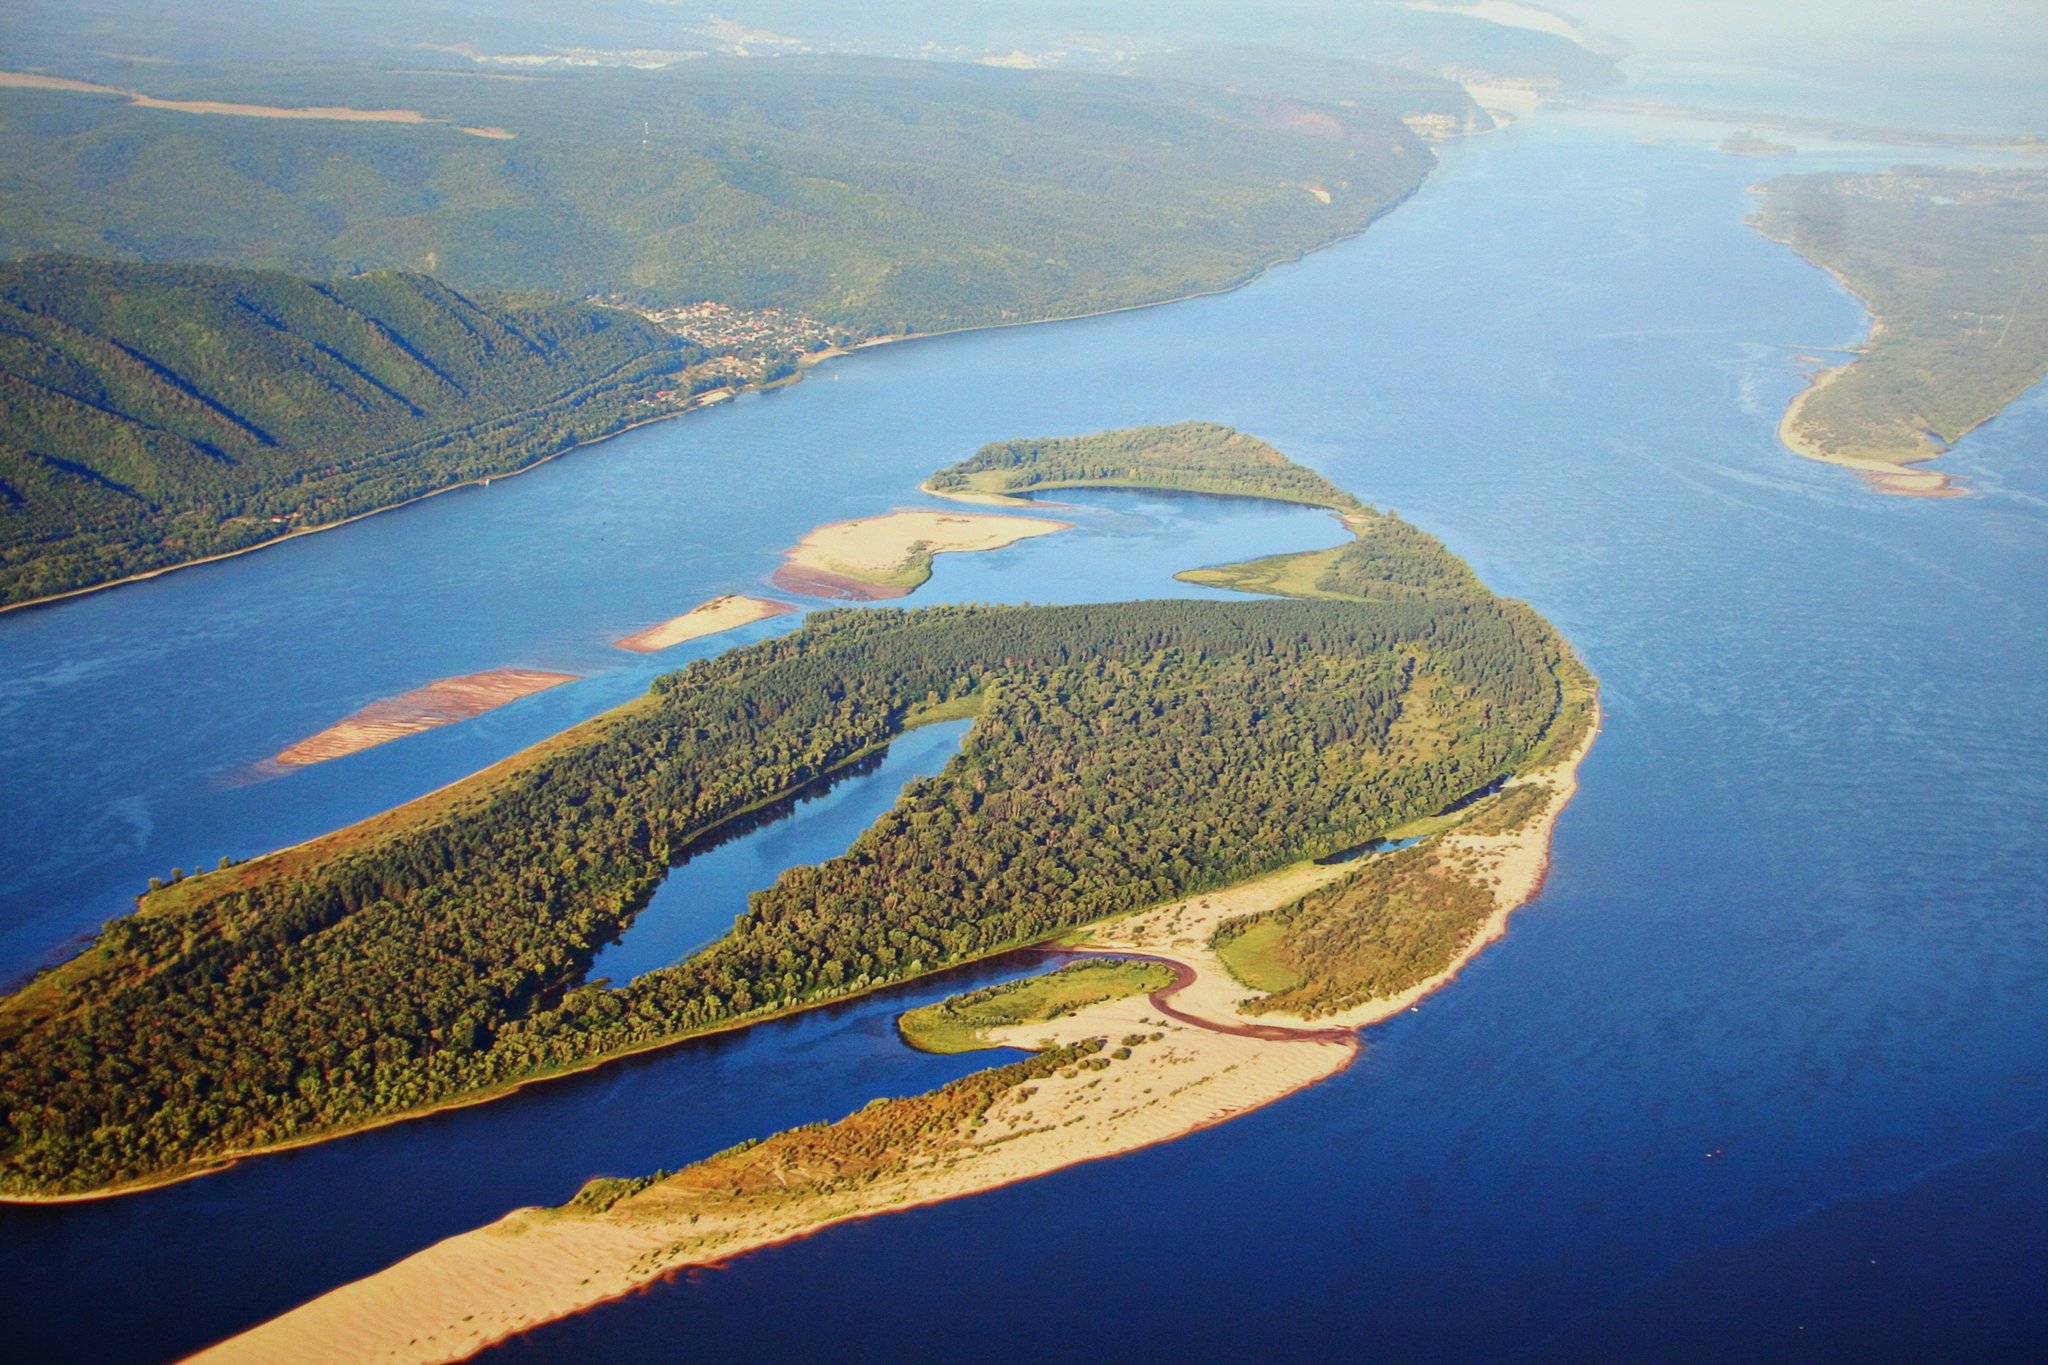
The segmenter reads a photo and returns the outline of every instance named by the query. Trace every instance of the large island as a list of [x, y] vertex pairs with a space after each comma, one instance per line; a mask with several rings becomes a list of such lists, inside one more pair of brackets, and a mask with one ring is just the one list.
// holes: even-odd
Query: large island
[[[1286, 705], [1294, 717], [1318, 713], [1312, 734], [1280, 720], [1308, 746], [1291, 780], [1319, 791], [1306, 807], [1237, 760], [1266, 750], [1256, 722], [1192, 737], [1220, 715], [1178, 632], [1169, 649], [1131, 670], [1121, 654], [1108, 661], [1115, 693], [1052, 695], [1020, 678], [994, 687], [967, 752], [945, 776], [969, 778], [976, 804], [1101, 868], [1138, 854], [1121, 827], [1174, 818], [1173, 860], [1202, 859], [1208, 822], [1236, 825], [1246, 807], [1278, 802], [1311, 822], [1312, 837], [1276, 832], [1275, 857], [1245, 859], [1243, 875], [1146, 875], [1142, 860], [1111, 875], [1136, 890], [1128, 909], [1096, 913], [1117, 898], [1097, 899], [1058, 940], [1083, 963], [914, 1012], [902, 1025], [915, 1044], [944, 1050], [1013, 1045], [1036, 1055], [911, 1099], [876, 1102], [842, 1120], [770, 1136], [676, 1172], [595, 1181], [562, 1208], [525, 1210], [435, 1246], [202, 1354], [205, 1361], [454, 1360], [519, 1331], [630, 1292], [664, 1276], [856, 1218], [967, 1195], [1170, 1139], [1269, 1104], [1342, 1069], [1357, 1053], [1355, 1029], [1408, 1008], [1504, 931], [1507, 916], [1540, 886], [1551, 831], [1596, 727], [1592, 681], [1550, 635], [1540, 668], [1526, 676], [1490, 645], [1439, 636], [1431, 660], [1409, 643], [1373, 658], [1276, 632], [1277, 676], [1321, 679]], [[1353, 505], [1354, 541], [1337, 549], [1208, 571], [1212, 582], [1297, 583], [1296, 602], [1182, 605], [1193, 621], [1213, 609], [1275, 631], [1297, 610], [1330, 608], [1356, 624], [1450, 611], [1541, 624], [1485, 592], [1455, 558], [1414, 528]], [[989, 782], [991, 750], [1016, 751], [1044, 724], [1073, 742], [1062, 715], [1087, 715], [1095, 732], [1149, 731], [1145, 716], [1163, 702], [1173, 709], [1132, 802], [1099, 808], [1086, 794], [1109, 776], [1091, 763], [1059, 785], [1060, 809], [1034, 821], [1012, 782]], [[1243, 458], [1244, 479], [1317, 477], [1228, 429], [1202, 426], [1033, 445], [1049, 481], [1102, 449], [1221, 448]], [[830, 888], [832, 904], [857, 903], [870, 883], [898, 884], [893, 844], [939, 811], [916, 792], [844, 858], [783, 880]], [[1527, 736], [1417, 803], [1400, 794], [1468, 740], [1481, 713]], [[999, 827], [968, 822], [924, 855], [977, 872], [952, 890], [972, 898], [1032, 852], [1029, 841], [1005, 841], [999, 860], [976, 858], [963, 834], [1000, 839]], [[1183, 764], [1209, 775], [1250, 774], [1224, 803], [1199, 799], [1172, 774]], [[1309, 775], [1319, 766], [1349, 770], [1364, 789], [1341, 796]], [[1378, 818], [1331, 819], [1362, 794]], [[1357, 855], [1383, 838], [1403, 841], [1398, 852]], [[1345, 824], [1375, 841], [1356, 846], [1333, 834]], [[1356, 689], [1360, 669], [1379, 676], [1378, 688]], [[1070, 893], [1090, 900], [1094, 878]]]

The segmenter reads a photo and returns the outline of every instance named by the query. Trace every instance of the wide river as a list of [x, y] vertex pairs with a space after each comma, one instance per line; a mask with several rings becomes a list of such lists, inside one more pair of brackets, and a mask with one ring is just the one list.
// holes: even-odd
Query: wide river
[[[1235, 424], [1442, 537], [1499, 591], [1529, 600], [1575, 642], [1603, 681], [1607, 724], [1561, 826], [1546, 891], [1451, 989], [1371, 1035], [1364, 1060], [1321, 1088], [1187, 1140], [960, 1203], [841, 1228], [551, 1327], [500, 1349], [512, 1361], [825, 1358], [1468, 1359], [2018, 1357], [2048, 1337], [2035, 1288], [2048, 1251], [2048, 469], [2048, 402], [2037, 389], [1944, 461], [1976, 495], [1947, 503], [1883, 498], [1780, 449], [1773, 428], [1816, 349], [1858, 341], [1865, 317], [1827, 277], [1745, 227], [1749, 184], [1779, 170], [1882, 165], [1927, 155], [1824, 148], [1783, 163], [1717, 155], [1717, 131], [1550, 116], [1452, 149], [1421, 194], [1366, 234], [1230, 295], [1125, 315], [888, 347], [833, 363], [796, 388], [649, 428], [517, 478], [224, 563], [0, 621], [0, 973], [18, 978], [123, 909], [146, 878], [302, 839], [429, 789], [639, 692], [660, 669], [794, 624], [791, 617], [643, 660], [608, 642], [720, 592], [760, 591], [781, 550], [818, 523], [921, 503], [917, 481], [989, 440], [1195, 418]], [[1014, 962], [620, 1065], [494, 1104], [266, 1160], [162, 1192], [88, 1206], [0, 1211], [0, 1311], [22, 1360], [160, 1362], [521, 1204], [560, 1202], [590, 1175], [640, 1173], [965, 1073], [989, 1059], [919, 1057], [895, 1040], [896, 1010], [1025, 966]], [[1093, 495], [1067, 517], [1081, 528], [990, 555], [946, 557], [918, 600], [1061, 601], [1174, 592], [1173, 569], [1337, 540], [1322, 514], [1225, 500]], [[366, 703], [440, 677], [507, 665], [566, 670], [586, 679], [465, 724], [284, 777], [259, 778], [260, 760]]]

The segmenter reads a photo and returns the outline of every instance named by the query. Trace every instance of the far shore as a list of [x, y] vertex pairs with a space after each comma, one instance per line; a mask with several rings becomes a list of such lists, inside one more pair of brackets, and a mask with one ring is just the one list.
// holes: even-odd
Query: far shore
[[[1495, 912], [1445, 969], [1394, 998], [1374, 1001], [1333, 1019], [1295, 1021], [1241, 1011], [1248, 994], [1206, 947], [1216, 924], [1227, 918], [1282, 906], [1347, 869], [1306, 863], [1224, 891], [1188, 898], [1098, 926], [1070, 950], [1152, 958], [1174, 966], [1176, 983], [1148, 998], [1105, 1001], [1065, 1017], [995, 1032], [994, 1042], [1027, 1049], [1124, 1038], [1121, 1051], [1001, 1093], [974, 1127], [922, 1137], [932, 1151], [870, 1180], [839, 1181], [804, 1164], [781, 1165], [773, 1138], [748, 1155], [710, 1158], [702, 1175], [688, 1169], [595, 1213], [573, 1207], [519, 1210], [479, 1230], [457, 1235], [192, 1357], [212, 1365], [347, 1361], [444, 1362], [458, 1360], [533, 1328], [645, 1289], [683, 1271], [802, 1238], [834, 1225], [960, 1198], [1173, 1140], [1269, 1105], [1343, 1071], [1359, 1053], [1354, 1030], [1412, 1009], [1504, 933], [1511, 913], [1541, 890], [1556, 820], [1576, 790], [1576, 772], [1599, 732], [1596, 695], [1582, 740], [1565, 760], [1515, 782], [1547, 786], [1550, 799], [1522, 828], [1499, 835], [1444, 834], [1447, 862], [1476, 859], [1472, 875], [1491, 882]], [[761, 1161], [781, 1190], [759, 1195]], [[745, 1178], [755, 1179], [757, 1193], [740, 1192]]]

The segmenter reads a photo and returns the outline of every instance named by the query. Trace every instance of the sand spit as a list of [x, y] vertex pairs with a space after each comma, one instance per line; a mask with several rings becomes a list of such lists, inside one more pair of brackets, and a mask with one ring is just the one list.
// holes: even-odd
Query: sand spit
[[[416, 111], [395, 109], [371, 110], [342, 107], [280, 107], [216, 101], [163, 100], [128, 90], [81, 81], [18, 72], [0, 72], [0, 87], [121, 96], [133, 107], [188, 113], [277, 119], [396, 123], [420, 125], [451, 126], [447, 120], [429, 117]], [[457, 132], [501, 141], [517, 136], [502, 128], [456, 127]]]
[[372, 703], [345, 720], [280, 752], [272, 761], [283, 767], [300, 767], [347, 756], [399, 738], [463, 721], [530, 695], [576, 680], [578, 675], [528, 670], [505, 669], [441, 680], [402, 695]]
[[[1818, 445], [1806, 433], [1802, 419], [1807, 403], [1847, 371], [1855, 362], [1826, 370], [1814, 378], [1811, 384], [1791, 401], [1779, 423], [1778, 434], [1782, 444], [1801, 457], [1854, 470], [1872, 491], [1893, 496], [1925, 498], [1950, 498], [1966, 496], [1965, 490], [1957, 486], [1951, 476], [1931, 470], [1918, 469], [1899, 461], [1873, 456], [1837, 453]], [[1874, 323], [1871, 335], [1873, 342], [1882, 329], [1881, 323]]]
[[826, 1131], [851, 1139], [835, 1150], [828, 1136], [783, 1135], [735, 1157], [713, 1158], [595, 1212], [577, 1208], [519, 1210], [477, 1231], [458, 1235], [193, 1357], [210, 1365], [455, 1361], [525, 1330], [629, 1294], [683, 1271], [808, 1235], [833, 1224], [957, 1198], [1162, 1143], [1268, 1105], [1341, 1071], [1358, 1053], [1353, 1029], [1411, 1008], [1504, 932], [1509, 914], [1541, 889], [1554, 822], [1576, 790], [1576, 773], [1598, 730], [1592, 726], [1568, 759], [1515, 782], [1547, 787], [1550, 799], [1517, 831], [1500, 835], [1444, 834], [1447, 852], [1480, 854], [1480, 877], [1492, 879], [1496, 913], [1445, 971], [1401, 995], [1290, 1029], [1282, 1015], [1246, 1015], [1238, 1008], [1250, 995], [1208, 951], [1209, 934], [1226, 918], [1278, 908], [1347, 872], [1347, 866], [1300, 865], [1237, 887], [1186, 899], [1098, 927], [1083, 947], [1140, 954], [1174, 965], [1178, 982], [1149, 998], [1103, 1002], [1069, 1016], [991, 1033], [998, 1043], [1032, 1049], [1105, 1039], [1096, 1059], [1002, 1091], [975, 1120], [912, 1137], [909, 1156], [891, 1165], [858, 1164], [887, 1120], [866, 1109]]
[[635, 633], [615, 642], [616, 649], [643, 654], [659, 652], [685, 642], [793, 612], [797, 610], [787, 604], [767, 599], [729, 595], [708, 601], [682, 615]]
[[1045, 519], [926, 511], [903, 511], [819, 527], [803, 538], [771, 579], [778, 587], [807, 596], [860, 600], [885, 600], [906, 596], [929, 577], [929, 561], [934, 554], [997, 550], [1029, 538], [1072, 528], [1069, 524]]

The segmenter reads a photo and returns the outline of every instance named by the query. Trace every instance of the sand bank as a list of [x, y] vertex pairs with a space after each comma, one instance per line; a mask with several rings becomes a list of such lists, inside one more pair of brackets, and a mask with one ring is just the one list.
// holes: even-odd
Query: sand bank
[[528, 670], [505, 669], [441, 680], [407, 693], [370, 704], [343, 721], [293, 745], [276, 755], [273, 762], [285, 767], [299, 767], [343, 757], [410, 735], [469, 719], [529, 695], [578, 679], [576, 675]]
[[688, 641], [778, 616], [793, 613], [796, 609], [783, 603], [766, 599], [728, 595], [708, 601], [682, 615], [642, 630], [615, 642], [615, 648], [637, 653], [654, 653]]
[[[81, 81], [26, 73], [0, 72], [0, 86], [62, 92], [114, 95], [125, 99], [130, 106], [185, 113], [295, 120], [395, 123], [421, 125], [452, 126], [444, 119], [428, 117], [416, 111], [395, 109], [373, 110], [342, 107], [281, 107], [217, 101], [164, 100], [128, 90]], [[502, 128], [456, 127], [456, 131], [492, 139], [510, 139], [516, 135]]]
[[788, 552], [785, 565], [772, 576], [776, 586], [808, 596], [862, 600], [903, 598], [929, 578], [931, 557], [937, 554], [996, 550], [1026, 539], [1072, 528], [1069, 524], [1045, 519], [922, 511], [906, 511], [819, 527]]
[[1515, 784], [1540, 784], [1549, 798], [1519, 830], [1497, 835], [1446, 833], [1447, 852], [1479, 854], [1478, 877], [1491, 880], [1496, 912], [1447, 969], [1396, 998], [1369, 1002], [1338, 1018], [1291, 1029], [1279, 1016], [1242, 1013], [1248, 995], [1206, 946], [1215, 926], [1230, 917], [1279, 908], [1350, 869], [1306, 864], [1219, 892], [1186, 899], [1098, 927], [1085, 946], [1142, 954], [1174, 965], [1178, 982], [1151, 997], [1104, 1002], [1062, 1018], [991, 1032], [997, 1043], [1035, 1049], [1103, 1039], [1106, 1048], [1089, 1062], [995, 1088], [993, 1098], [969, 1115], [941, 1103], [950, 1092], [873, 1106], [825, 1130], [799, 1130], [670, 1176], [603, 1208], [526, 1209], [430, 1248], [193, 1357], [207, 1363], [452, 1362], [517, 1333], [645, 1288], [676, 1273], [813, 1233], [834, 1224], [966, 1196], [1171, 1140], [1263, 1107], [1342, 1071], [1358, 1053], [1353, 1029], [1409, 1009], [1504, 932], [1509, 914], [1541, 889], [1554, 822], [1576, 790], [1576, 773], [1598, 730], [1592, 725], [1568, 758]]

